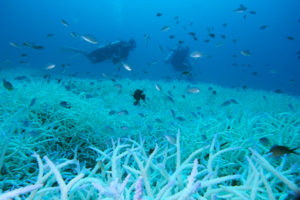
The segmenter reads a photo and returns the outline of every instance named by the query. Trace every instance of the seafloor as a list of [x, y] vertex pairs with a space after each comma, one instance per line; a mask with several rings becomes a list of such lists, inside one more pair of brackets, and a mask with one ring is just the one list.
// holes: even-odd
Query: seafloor
[[[300, 145], [300, 99], [286, 94], [243, 88], [226, 88], [210, 84], [194, 84], [183, 81], [152, 81], [146, 80], [112, 79], [108, 76], [96, 79], [48, 75], [42, 73], [14, 69], [0, 71], [1, 77], [13, 84], [13, 90], [8, 90], [1, 84], [0, 93], [0, 199], [136, 199], [175, 199], [258, 199], [290, 199], [299, 190], [300, 178], [299, 155], [293, 154], [274, 157], [268, 152], [273, 145], [283, 145], [292, 149]], [[145, 101], [141, 100], [138, 106], [133, 105], [134, 100], [132, 95], [137, 88], [143, 90], [146, 97]], [[199, 88], [199, 92], [189, 88]]]

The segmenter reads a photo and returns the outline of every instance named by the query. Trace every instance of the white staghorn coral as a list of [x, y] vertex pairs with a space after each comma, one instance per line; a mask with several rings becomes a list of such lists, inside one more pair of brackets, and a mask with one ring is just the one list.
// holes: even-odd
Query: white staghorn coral
[[[91, 147], [94, 151], [98, 153], [98, 161], [93, 169], [79, 168], [75, 170], [72, 166], [77, 164], [76, 159], [64, 161], [60, 164], [55, 164], [46, 156], [43, 157], [45, 164], [37, 153], [33, 154], [37, 160], [39, 168], [39, 172], [36, 184], [1, 194], [0, 195], [1, 200], [17, 197], [21, 195], [26, 196], [28, 200], [39, 199], [91, 199], [120, 200], [172, 200], [201, 199], [201, 200], [222, 198], [229, 199], [274, 199], [279, 196], [284, 198], [284, 194], [280, 194], [272, 187], [278, 182], [269, 175], [272, 173], [286, 184], [292, 191], [298, 192], [297, 186], [285, 177], [288, 173], [280, 173], [270, 165], [266, 159], [251, 149], [252, 157], [246, 157], [248, 167], [242, 166], [244, 170], [239, 174], [234, 174], [220, 175], [218, 158], [227, 152], [240, 150], [240, 147], [230, 147], [216, 151], [216, 147], [218, 138], [216, 134], [210, 146], [205, 146], [195, 151], [181, 162], [180, 132], [178, 129], [176, 145], [168, 148], [162, 148], [158, 143], [149, 156], [146, 152], [143, 141], [139, 143], [130, 139], [125, 139], [122, 143], [120, 138], [117, 143], [113, 142], [113, 147], [104, 151]], [[292, 169], [287, 172], [292, 173]], [[282, 163], [282, 169], [285, 162]], [[266, 173], [264, 169], [270, 172]]]

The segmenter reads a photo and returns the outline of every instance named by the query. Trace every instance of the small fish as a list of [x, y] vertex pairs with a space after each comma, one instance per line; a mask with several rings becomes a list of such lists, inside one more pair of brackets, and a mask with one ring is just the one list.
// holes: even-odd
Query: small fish
[[229, 101], [234, 104], [238, 104], [238, 102], [234, 99], [230, 99]]
[[55, 68], [57, 66], [55, 64], [51, 64], [47, 66], [46, 65], [46, 70], [51, 70]]
[[20, 81], [23, 80], [30, 80], [25, 76], [18, 76], [13, 79], [18, 80]]
[[247, 13], [254, 15], [256, 14], [256, 11], [250, 11]]
[[166, 135], [164, 136], [169, 143], [173, 145], [176, 145], [176, 137], [172, 135]]
[[149, 39], [150, 40], [151, 40], [150, 36], [148, 34], [144, 34], [145, 42], [146, 42], [146, 46], [148, 46]]
[[158, 118], [156, 118], [155, 121], [159, 123], [162, 123], [162, 120]]
[[263, 137], [259, 139], [259, 141], [262, 145], [266, 146], [270, 144], [270, 140], [266, 137]]
[[61, 22], [66, 28], [67, 26], [68, 28], [69, 24], [66, 20], [62, 19]]
[[3, 81], [3, 85], [7, 90], [12, 91], [14, 88], [12, 84], [8, 81], [7, 82], [4, 78]]
[[37, 99], [35, 98], [34, 98], [31, 100], [31, 104], [30, 102], [29, 107], [33, 107], [31, 106], [35, 105]]
[[66, 101], [62, 101], [60, 102], [60, 106], [62, 106], [62, 107], [70, 109], [71, 107], [71, 105]]
[[195, 87], [191, 87], [187, 89], [188, 93], [195, 94], [199, 93], [200, 91], [200, 89]]
[[251, 54], [249, 50], [243, 50], [239, 53], [241, 53], [241, 55], [246, 56], [251, 56]]
[[[174, 96], [173, 95], [169, 89], [168, 91], [167, 91], [170, 96]], [[174, 89], [175, 89], [175, 88], [174, 87]]]
[[223, 35], [222, 33], [221, 37], [222, 39], [226, 39], [226, 35]]
[[164, 14], [160, 13], [157, 13], [156, 16], [158, 17], [160, 17]]
[[51, 33], [50, 33], [45, 36], [48, 38], [53, 37], [55, 35]]
[[142, 113], [137, 113], [140, 115], [138, 116], [145, 117], [146, 117], [146, 115]]
[[122, 85], [120, 84], [115, 84], [114, 86], [118, 89], [122, 89]]
[[78, 38], [79, 36], [80, 35], [74, 32], [71, 32], [70, 35], [75, 38]]
[[194, 36], [196, 36], [196, 33], [192, 32], [189, 32], [189, 35]]
[[170, 109], [170, 112], [173, 118], [175, 119], [176, 117], [175, 111], [172, 109]]
[[98, 42], [96, 38], [94, 36], [90, 35], [81, 35], [81, 38], [85, 41], [91, 44], [98, 44]]
[[181, 73], [181, 75], [186, 76], [186, 75], [190, 75], [190, 72], [186, 71], [185, 71]]
[[198, 118], [198, 117], [196, 113], [192, 112], [191, 113], [197, 120]]
[[198, 39], [195, 35], [193, 38], [196, 42]]
[[209, 35], [211, 38], [215, 38], [217, 36], [213, 33], [209, 33]]
[[27, 57], [27, 54], [26, 53], [22, 53], [21, 56], [22, 57]]
[[117, 112], [113, 110], [108, 113], [109, 115], [113, 115]]
[[119, 115], [129, 115], [129, 112], [126, 110], [122, 110], [117, 113]]
[[236, 13], [241, 13], [245, 12], [248, 8], [242, 4], [241, 3], [240, 7], [234, 10], [232, 10]]
[[179, 117], [176, 117], [176, 119], [182, 122], [183, 121], [185, 121], [185, 118], [181, 116], [177, 116]]
[[267, 28], [269, 26], [266, 25], [264, 25], [260, 27], [260, 30], [263, 30]]
[[295, 110], [292, 104], [288, 104], [288, 106], [294, 113]]
[[222, 106], [227, 106], [231, 104], [232, 103], [231, 100], [226, 100], [228, 101], [224, 101], [221, 105]]
[[161, 28], [161, 31], [165, 32], [166, 31], [170, 30], [170, 27], [169, 26], [165, 26]]
[[273, 145], [275, 146], [272, 146], [269, 152], [273, 153], [272, 154], [272, 156], [274, 156], [279, 157], [284, 155], [285, 154], [293, 154], [291, 153], [295, 154], [300, 155], [300, 153], [295, 152], [295, 150], [297, 150], [299, 147], [298, 147], [291, 149], [289, 147], [277, 145]]
[[125, 69], [128, 71], [132, 71], [132, 69], [128, 64], [124, 63], [122, 63], [122, 65], [124, 68]]
[[155, 84], [155, 86], [156, 90], [160, 92], [161, 90], [161, 86], [157, 84]]
[[163, 47], [160, 45], [159, 46], [160, 52], [163, 53], [164, 53]]
[[128, 130], [130, 128], [127, 126], [121, 126], [120, 128], [123, 130]]
[[17, 44], [13, 42], [9, 42], [10, 46], [17, 48], [20, 48]]
[[171, 96], [167, 96], [167, 97], [171, 102], [175, 103], [175, 102]]
[[179, 40], [178, 43], [179, 44], [183, 44], [185, 42], [183, 40]]
[[133, 95], [133, 96], [135, 100], [134, 105], [139, 105], [140, 100], [142, 99], [144, 102], [146, 97], [144, 93], [143, 95], [143, 91], [139, 89], [137, 89], [137, 91], [136, 89]]
[[173, 35], [169, 35], [170, 40], [171, 39], [174, 39], [176, 37]]
[[197, 58], [202, 58], [204, 56], [201, 52], [197, 51], [195, 51], [191, 53], [190, 56], [192, 58], [199, 59]]
[[292, 36], [287, 36], [287, 39], [290, 40], [294, 40], [296, 39]]

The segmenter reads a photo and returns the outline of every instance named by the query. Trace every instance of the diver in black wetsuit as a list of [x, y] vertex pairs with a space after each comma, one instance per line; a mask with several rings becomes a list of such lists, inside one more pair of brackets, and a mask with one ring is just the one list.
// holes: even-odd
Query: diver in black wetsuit
[[131, 39], [127, 42], [123, 41], [119, 41], [113, 42], [109, 44], [99, 48], [89, 53], [83, 52], [82, 52], [91, 62], [95, 64], [95, 63], [104, 62], [102, 61], [107, 60], [111, 59], [114, 64], [120, 63], [127, 60], [128, 57], [131, 50], [132, 51], [135, 47], [136, 49], [136, 43], [134, 39]]
[[178, 46], [176, 49], [172, 50], [168, 56], [166, 57], [165, 61], [173, 66], [174, 70], [179, 71], [186, 71], [191, 69], [192, 68], [187, 58], [188, 58], [189, 53], [189, 49], [188, 47], [184, 47]]

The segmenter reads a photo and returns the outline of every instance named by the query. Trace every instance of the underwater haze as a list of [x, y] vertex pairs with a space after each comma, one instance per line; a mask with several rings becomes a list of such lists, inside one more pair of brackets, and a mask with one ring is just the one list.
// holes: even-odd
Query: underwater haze
[[[89, 72], [96, 77], [103, 72], [124, 77], [156, 80], [164, 78], [175, 79], [187, 79], [191, 81], [213, 83], [231, 87], [245, 87], [269, 90], [278, 90], [299, 96], [300, 43], [299, 39], [300, 31], [300, 2], [296, 0], [283, 1], [279, 0], [251, 1], [239, 1], [235, 0], [225, 1], [197, 1], [193, 0], [181, 1], [155, 0], [150, 2], [134, 0], [120, 0], [104, 1], [96, 0], [82, 1], [78, 0], [48, 1], [13, 1], [1, 1], [0, 24], [2, 28], [0, 41], [1, 47], [1, 62], [10, 61], [12, 66], [20, 66], [26, 68], [44, 69], [50, 62], [58, 66], [52, 73], [61, 73], [60, 65], [67, 63], [71, 65], [65, 73], [71, 73], [78, 72], [82, 73]], [[133, 69], [132, 74], [124, 70], [119, 71], [111, 62], [92, 64], [86, 57], [66, 53], [62, 48], [70, 47], [88, 51], [94, 50], [99, 46], [118, 40], [128, 40], [133, 37], [136, 41], [137, 47], [129, 56], [128, 63]], [[163, 61], [172, 48], [176, 48], [180, 40], [184, 42], [182, 46], [190, 47], [190, 53], [197, 51], [202, 53], [203, 57], [197, 59], [189, 58], [192, 68], [189, 77], [182, 76], [180, 71], [175, 71]], [[98, 41], [98, 45], [91, 44], [79, 38], [75, 38], [70, 35], [70, 32], [93, 35]], [[39, 51], [25, 47], [17, 48], [10, 46], [9, 41], [21, 46], [24, 41], [32, 42], [44, 46], [43, 50]], [[241, 4], [248, 8], [244, 11], [237, 11]], [[190, 32], [196, 33], [197, 41], [191, 36]], [[249, 56], [241, 55], [242, 51], [250, 52]], [[165, 31], [160, 30], [165, 26], [169, 26], [169, 30]], [[29, 54], [26, 58], [19, 57], [23, 53]], [[69, 26], [62, 25], [61, 20], [65, 20]], [[210, 37], [208, 33], [213, 33], [216, 37]], [[160, 13], [163, 15], [158, 17], [156, 13]], [[149, 42], [145, 36], [149, 36]], [[53, 33], [51, 37], [46, 36]], [[171, 34], [174, 38], [170, 39]]]

